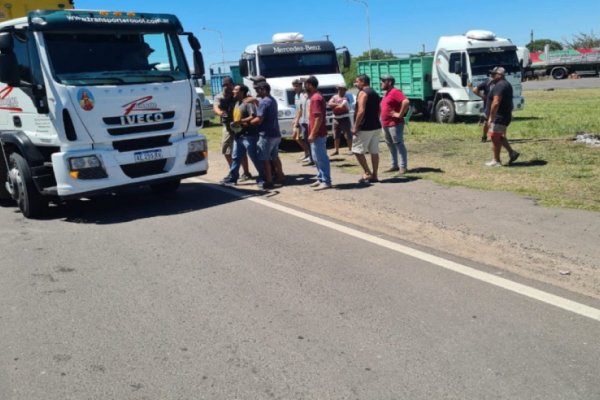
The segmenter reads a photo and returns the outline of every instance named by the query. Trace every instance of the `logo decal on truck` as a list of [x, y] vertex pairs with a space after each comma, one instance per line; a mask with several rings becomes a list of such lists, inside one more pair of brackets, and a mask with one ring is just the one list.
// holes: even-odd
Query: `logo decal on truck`
[[154, 98], [151, 96], [144, 96], [146, 97], [139, 98], [128, 103], [122, 106], [124, 109], [124, 113], [125, 117], [134, 111], [161, 111], [155, 102], [150, 102]]
[[16, 112], [21, 112], [24, 110], [19, 107], [18, 99], [15, 97], [8, 97], [11, 93], [13, 91], [13, 87], [7, 86], [0, 91], [0, 109], [5, 110]]
[[80, 106], [83, 110], [87, 111], [91, 111], [94, 107], [95, 102], [94, 97], [91, 92], [87, 89], [80, 89], [77, 93], [77, 98]]

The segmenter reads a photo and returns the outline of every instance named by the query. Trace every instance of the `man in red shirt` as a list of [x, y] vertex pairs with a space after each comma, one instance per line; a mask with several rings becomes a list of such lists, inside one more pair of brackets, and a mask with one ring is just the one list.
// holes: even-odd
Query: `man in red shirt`
[[329, 189], [332, 187], [330, 169], [330, 162], [327, 153], [326, 145], [327, 135], [327, 129], [325, 120], [326, 116], [326, 104], [324, 99], [318, 91], [318, 81], [316, 77], [310, 76], [305, 80], [304, 85], [305, 90], [309, 98], [309, 116], [308, 132], [309, 130], [308, 142], [310, 143], [313, 159], [317, 168], [317, 181], [310, 186], [317, 190]]
[[[398, 175], [403, 175], [407, 170], [407, 151], [405, 146], [403, 137], [404, 129], [404, 116], [407, 112], [409, 108], [409, 99], [398, 89], [394, 87], [395, 82], [395, 78], [390, 75], [382, 75], [380, 78], [381, 89], [386, 92], [381, 101], [380, 107], [382, 128], [384, 133], [386, 143], [391, 155], [391, 167], [383, 172], [398, 172]], [[400, 156], [400, 164], [398, 158], [398, 153]]]

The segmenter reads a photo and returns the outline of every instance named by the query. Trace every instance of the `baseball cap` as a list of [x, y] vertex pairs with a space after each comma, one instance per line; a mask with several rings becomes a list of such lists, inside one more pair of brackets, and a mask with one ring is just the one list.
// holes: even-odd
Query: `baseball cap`
[[256, 83], [261, 82], [265, 82], [266, 80], [266, 78], [265, 77], [261, 75], [257, 75], [257, 76], [250, 77], [250, 81], [251, 80]]
[[499, 74], [504, 76], [505, 74], [505, 68], [496, 66], [498, 67], [496, 67], [489, 71], [492, 75], [495, 74]]
[[395, 81], [395, 78], [392, 76], [388, 74], [385, 74], [380, 76], [380, 81], [387, 81], [387, 80], [391, 81]]
[[302, 84], [305, 80], [305, 78], [297, 78], [292, 81], [293, 86], [294, 85], [297, 85]]

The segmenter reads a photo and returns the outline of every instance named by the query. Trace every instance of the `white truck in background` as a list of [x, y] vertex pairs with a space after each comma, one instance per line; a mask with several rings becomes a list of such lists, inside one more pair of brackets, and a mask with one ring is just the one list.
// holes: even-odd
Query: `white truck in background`
[[[304, 41], [303, 35], [299, 33], [279, 33], [272, 36], [272, 43], [248, 45], [242, 55], [239, 62], [240, 73], [245, 85], [253, 90], [252, 78], [256, 76], [264, 76], [271, 87], [271, 95], [276, 99], [278, 106], [280, 130], [283, 136], [290, 136], [292, 132], [292, 124], [295, 114], [294, 92], [292, 86], [292, 81], [297, 78], [307, 77], [313, 75], [319, 80], [319, 89], [326, 101], [337, 93], [336, 85], [345, 83], [338, 60], [336, 47], [329, 41]], [[343, 68], [348, 68], [350, 64], [350, 54], [346, 48], [342, 48]], [[327, 123], [329, 127], [332, 123], [332, 113], [328, 109]]]
[[179, 36], [186, 36], [193, 51], [195, 69], [202, 77], [204, 69], [199, 41], [190, 33], [185, 32], [176, 16], [165, 14], [71, 10], [38, 10], [29, 12], [27, 16], [0, 23], [0, 199], [3, 205], [14, 201], [26, 217], [36, 218], [43, 215], [50, 201], [88, 197], [100, 193], [113, 192], [124, 187], [149, 185], [156, 192], [169, 192], [178, 189], [181, 179], [206, 173], [208, 167], [206, 138], [198, 132], [202, 124], [202, 110]]
[[479, 116], [483, 111], [483, 102], [467, 86], [470, 80], [474, 87], [487, 80], [492, 69], [497, 66], [505, 67], [506, 73], [505, 79], [513, 86], [513, 106], [516, 111], [524, 108], [524, 100], [522, 96], [522, 69], [517, 56], [517, 48], [509, 39], [497, 37], [493, 32], [482, 30], [471, 30], [462, 35], [440, 37], [435, 51], [432, 78], [432, 85], [435, 95], [433, 102], [432, 110], [436, 120], [440, 122], [453, 122], [456, 116]]

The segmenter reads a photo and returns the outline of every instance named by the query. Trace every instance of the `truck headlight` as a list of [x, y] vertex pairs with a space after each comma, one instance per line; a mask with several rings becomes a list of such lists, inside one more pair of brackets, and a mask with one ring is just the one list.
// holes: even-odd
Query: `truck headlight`
[[74, 157], [68, 159], [70, 170], [69, 175], [75, 179], [99, 179], [106, 178], [107, 174], [102, 165], [100, 158], [94, 154], [90, 156]]
[[185, 163], [187, 164], [191, 164], [202, 161], [207, 158], [208, 154], [207, 148], [207, 144], [206, 140], [202, 139], [203, 140], [197, 140], [188, 142], [188, 154]]

